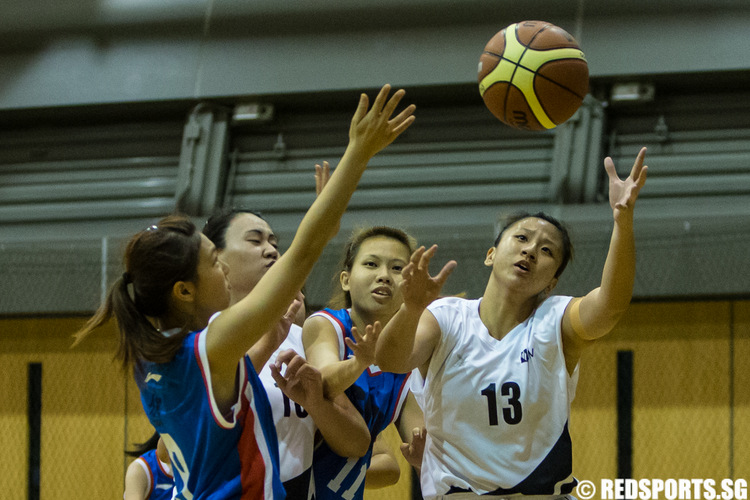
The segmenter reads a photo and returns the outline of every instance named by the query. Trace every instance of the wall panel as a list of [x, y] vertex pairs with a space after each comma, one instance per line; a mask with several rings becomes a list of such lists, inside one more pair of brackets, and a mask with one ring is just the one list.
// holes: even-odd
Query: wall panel
[[[574, 448], [574, 472], [578, 478], [591, 480], [598, 484], [601, 478], [617, 478], [617, 350], [633, 350], [634, 368], [633, 455], [633, 478], [712, 478], [718, 480], [729, 477], [733, 468], [735, 477], [743, 477], [747, 462], [742, 442], [746, 442], [747, 394], [747, 375], [736, 364], [732, 372], [731, 359], [746, 353], [747, 339], [736, 333], [734, 355], [730, 351], [732, 327], [737, 332], [746, 330], [748, 306], [746, 302], [724, 302], [637, 303], [632, 305], [624, 319], [609, 336], [593, 345], [583, 354], [578, 392], [572, 408], [571, 426]], [[734, 383], [734, 409], [730, 405], [730, 386]], [[736, 310], [734, 327], [730, 311], [733, 306]]]
[[733, 395], [734, 410], [733, 417], [733, 439], [732, 443], [733, 461], [733, 477], [750, 479], [750, 340], [750, 301], [734, 302], [733, 313], [734, 322], [733, 326], [734, 340], [733, 367], [734, 374]]
[[124, 474], [123, 466], [125, 386], [122, 371], [112, 360], [116, 345], [114, 330], [100, 331], [75, 349], [70, 349], [72, 332], [84, 322], [79, 318], [41, 319], [0, 319], [0, 366], [2, 385], [0, 393], [0, 434], [5, 452], [0, 460], [0, 491], [12, 492], [8, 498], [21, 498], [27, 484], [27, 448], [26, 403], [27, 363], [42, 363], [41, 481], [40, 498], [55, 498], [61, 500], [74, 500], [82, 498], [118, 498], [122, 494]]
[[[747, 447], [750, 425], [750, 365], [750, 301], [634, 303], [617, 329], [583, 354], [578, 392], [571, 411], [575, 477], [596, 482], [617, 477], [617, 350], [633, 350], [634, 358], [633, 474], [635, 478], [746, 478], [750, 472]], [[70, 334], [83, 323], [83, 318], [0, 319], [0, 445], [6, 452], [0, 458], [0, 489], [16, 499], [26, 495], [28, 448], [26, 405], [27, 364], [41, 361], [43, 372], [42, 447], [42, 498], [77, 499], [83, 495], [100, 498], [118, 498], [122, 492], [124, 472], [130, 460], [125, 458], [122, 450], [148, 438], [152, 431], [140, 405], [136, 386], [111, 359], [117, 346], [113, 327], [94, 335], [74, 350], [70, 350]], [[402, 466], [402, 478], [397, 486], [367, 492], [368, 500], [410, 499], [409, 470], [395, 449]], [[399, 437], [392, 428], [387, 438], [396, 446]]]

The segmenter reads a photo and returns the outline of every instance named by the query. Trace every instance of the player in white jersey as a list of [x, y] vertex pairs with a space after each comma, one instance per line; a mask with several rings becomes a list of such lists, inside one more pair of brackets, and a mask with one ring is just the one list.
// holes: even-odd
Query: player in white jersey
[[378, 340], [375, 360], [382, 369], [403, 373], [418, 367], [421, 380], [417, 382], [428, 431], [422, 471], [422, 485], [424, 498], [463, 499], [486, 495], [490, 498], [523, 497], [568, 498], [577, 482], [572, 475], [572, 451], [568, 429], [569, 407], [574, 396], [581, 350], [590, 342], [612, 331], [631, 301], [635, 272], [635, 245], [633, 231], [633, 207], [646, 178], [645, 147], [639, 153], [628, 178], [620, 180], [610, 157], [605, 160], [614, 227], [600, 286], [583, 297], [549, 296], [571, 256], [572, 248], [566, 229], [555, 219], [545, 214], [519, 214], [507, 224], [487, 253], [484, 264], [493, 269], [483, 296], [477, 300], [450, 298], [435, 300], [456, 262], [450, 261], [435, 278], [429, 276], [428, 265], [437, 248], [417, 249], [403, 273], [402, 292], [405, 304], [384, 328]]
[[[307, 406], [293, 401], [280, 390], [272, 376], [270, 368], [281, 351], [292, 349], [304, 358], [305, 353], [301, 338], [301, 327], [291, 324], [288, 332], [280, 330], [266, 336], [251, 349], [250, 355], [268, 396], [279, 443], [280, 475], [288, 497], [303, 500], [311, 498], [313, 494], [311, 467], [317, 429], [320, 429], [322, 438], [344, 456], [359, 457], [367, 452], [370, 436], [364, 421], [343, 393], [334, 403], [325, 399], [322, 392], [322, 381], [317, 394], [307, 394]], [[239, 301], [252, 290], [261, 278], [279, 258], [277, 238], [269, 225], [258, 212], [235, 209], [220, 210], [210, 217], [203, 228], [203, 233], [215, 244], [220, 256], [230, 266], [231, 304]], [[326, 162], [323, 168], [315, 170], [319, 185], [326, 185], [328, 170]]]
[[272, 410], [274, 423], [279, 441], [279, 448], [281, 479], [284, 483], [288, 498], [311, 499], [313, 493], [311, 468], [317, 428], [313, 419], [305, 408], [297, 402], [293, 401], [278, 388], [271, 374], [270, 366], [275, 363], [280, 352], [290, 348], [304, 357], [301, 338], [301, 327], [292, 324], [288, 335], [277, 351], [273, 353], [259, 374], [262, 383], [267, 393]]

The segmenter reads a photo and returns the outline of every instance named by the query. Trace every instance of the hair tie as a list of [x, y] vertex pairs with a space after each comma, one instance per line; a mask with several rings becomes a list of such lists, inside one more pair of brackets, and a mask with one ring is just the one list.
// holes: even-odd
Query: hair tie
[[135, 290], [133, 282], [133, 278], [131, 274], [125, 271], [122, 276], [122, 282], [126, 289], [127, 294], [131, 301], [135, 304]]

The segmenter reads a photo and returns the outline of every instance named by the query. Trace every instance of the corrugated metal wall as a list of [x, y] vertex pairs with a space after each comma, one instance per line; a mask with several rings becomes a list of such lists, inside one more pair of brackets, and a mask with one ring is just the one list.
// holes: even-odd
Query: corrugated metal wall
[[[383, 223], [404, 228], [425, 244], [438, 243], [441, 248], [435, 264], [457, 258], [460, 267], [448, 283], [448, 293], [482, 294], [487, 274], [482, 262], [495, 233], [498, 216], [518, 209], [547, 211], [570, 224], [578, 254], [557, 289], [566, 293], [583, 293], [597, 285], [612, 227], [601, 158], [612, 154], [622, 176], [626, 175], [641, 144], [647, 146], [650, 177], [636, 213], [639, 254], [636, 297], [743, 296], [749, 291], [741, 276], [749, 274], [745, 250], [750, 239], [750, 113], [748, 92], [701, 93], [666, 91], [653, 103], [625, 107], [607, 106], [590, 97], [572, 121], [547, 133], [521, 133], [498, 123], [479, 102], [419, 97], [418, 122], [395, 143], [373, 159], [343, 221], [339, 236], [327, 249], [308, 282], [308, 299], [317, 304], [327, 301], [343, 241], [354, 227]], [[91, 126], [63, 124], [55, 128], [31, 126], [3, 134], [0, 158], [0, 213], [3, 229], [0, 264], [4, 278], [0, 287], [2, 313], [77, 312], [94, 309], [108, 278], [119, 274], [122, 240], [176, 208], [194, 216], [199, 226], [214, 206], [231, 205], [261, 210], [286, 245], [314, 197], [313, 165], [326, 159], [335, 165], [345, 146], [352, 105], [347, 94], [317, 106], [280, 106], [269, 123], [230, 126], [225, 108], [201, 105], [185, 112], [182, 121], [113, 122]]]

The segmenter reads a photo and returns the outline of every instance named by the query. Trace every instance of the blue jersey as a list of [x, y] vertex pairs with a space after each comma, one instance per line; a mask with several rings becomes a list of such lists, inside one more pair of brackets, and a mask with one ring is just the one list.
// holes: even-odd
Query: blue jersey
[[143, 467], [150, 480], [150, 484], [148, 500], [171, 500], [172, 496], [174, 483], [170, 466], [160, 461], [157, 456], [155, 449], [147, 452], [136, 459]]
[[[382, 371], [374, 365], [368, 368], [346, 392], [347, 396], [363, 417], [371, 433], [371, 443], [365, 456], [358, 458], [341, 457], [331, 450], [324, 441], [316, 450], [313, 457], [313, 470], [316, 492], [316, 500], [362, 500], [364, 493], [365, 474], [371, 460], [373, 444], [378, 434], [398, 417], [408, 392], [408, 379], [410, 374], [398, 374]], [[339, 351], [340, 359], [346, 359], [352, 355], [351, 350], [344, 343], [345, 336], [353, 339], [351, 334], [352, 322], [348, 309], [338, 310], [325, 309], [314, 314], [327, 318], [333, 325], [339, 338]]]
[[248, 356], [238, 363], [238, 400], [227, 414], [221, 414], [213, 397], [206, 347], [206, 330], [186, 335], [180, 349], [169, 363], [140, 362], [136, 364], [135, 376], [144, 409], [151, 423], [161, 436], [169, 452], [176, 488], [176, 499], [235, 499], [252, 500], [283, 499], [285, 495], [279, 476], [278, 446], [268, 399]]

